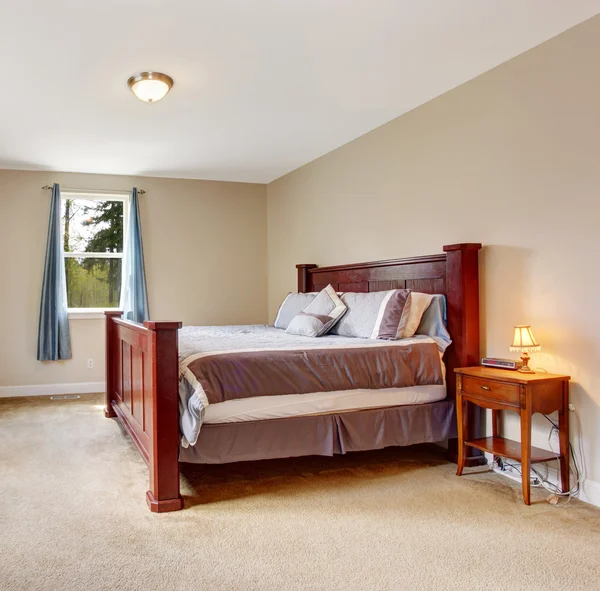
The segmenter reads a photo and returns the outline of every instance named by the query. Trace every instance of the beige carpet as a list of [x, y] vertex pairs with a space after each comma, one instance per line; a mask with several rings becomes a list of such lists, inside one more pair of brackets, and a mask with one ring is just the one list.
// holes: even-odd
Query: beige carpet
[[87, 396], [78, 401], [51, 401], [46, 398], [0, 400], [0, 589], [5, 590], [277, 590], [532, 589], [600, 589], [600, 510], [576, 501], [558, 510], [545, 503], [540, 493], [532, 507], [523, 506], [519, 489], [507, 479], [487, 473], [455, 477], [455, 467], [432, 449], [415, 448], [358, 454], [334, 458], [312, 458], [215, 467], [183, 466], [184, 512], [152, 515], [145, 506], [147, 472], [144, 462], [116, 422], [103, 418], [101, 396]]

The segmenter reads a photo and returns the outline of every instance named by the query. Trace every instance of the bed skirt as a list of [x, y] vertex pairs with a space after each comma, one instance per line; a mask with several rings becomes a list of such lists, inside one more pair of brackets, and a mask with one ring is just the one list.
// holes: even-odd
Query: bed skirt
[[373, 450], [393, 446], [402, 446], [443, 441], [456, 436], [455, 404], [453, 400], [444, 400], [439, 402], [372, 409], [335, 414], [296, 417], [258, 421], [202, 425], [197, 443], [187, 448], [180, 448], [180, 462], [214, 464], [314, 455], [330, 456], [355, 451]]

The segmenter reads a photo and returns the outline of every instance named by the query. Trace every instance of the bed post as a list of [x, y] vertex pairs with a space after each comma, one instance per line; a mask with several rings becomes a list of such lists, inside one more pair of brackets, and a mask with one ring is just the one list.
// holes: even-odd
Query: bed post
[[138, 448], [149, 468], [149, 489], [146, 496], [150, 510], [154, 512], [176, 511], [183, 508], [183, 501], [180, 495], [179, 470], [179, 438], [178, 359], [178, 329], [183, 325], [179, 322], [158, 322], [148, 321], [142, 324], [122, 319], [119, 311], [106, 312], [106, 406], [104, 414], [109, 418], [117, 418]]
[[309, 270], [317, 267], [317, 264], [297, 264], [296, 267], [298, 271], [298, 293], [304, 293], [308, 292], [310, 288], [309, 275]]
[[[479, 288], [478, 253], [482, 246], [480, 243], [464, 243], [444, 246], [443, 249], [446, 254], [446, 288], [448, 327], [453, 343], [448, 352], [447, 367], [447, 389], [449, 398], [456, 398], [456, 377], [454, 373], [455, 368], [475, 365], [479, 363], [480, 336], [479, 329]], [[474, 437], [482, 437], [482, 412], [480, 408], [470, 404], [469, 421], [472, 427]], [[478, 450], [471, 449], [472, 455], [465, 461], [467, 466], [486, 464], [485, 456]], [[448, 443], [449, 458], [453, 461], [457, 462], [457, 439], [451, 439]]]
[[114, 353], [115, 339], [115, 332], [116, 326], [112, 319], [122, 317], [122, 311], [105, 311], [106, 321], [106, 332], [105, 353], [106, 357], [105, 364], [106, 394], [106, 405], [104, 411], [105, 418], [116, 418], [117, 415], [112, 406], [113, 394], [117, 388], [115, 383], [116, 377], [115, 367], [116, 357]]
[[482, 246], [479, 242], [444, 246], [443, 249], [446, 253], [446, 288], [448, 328], [453, 340], [453, 345], [449, 352], [448, 365], [449, 374], [448, 387], [453, 396], [455, 392], [455, 385], [454, 380], [450, 380], [450, 374], [455, 368], [478, 364], [480, 340], [479, 329], [479, 298], [478, 267], [478, 252]]
[[179, 453], [178, 364], [178, 343], [177, 330], [182, 327], [182, 322], [162, 322], [146, 321], [143, 326], [148, 329], [148, 339], [150, 363], [150, 385], [152, 392], [151, 401], [152, 441], [150, 442], [149, 457], [150, 487], [146, 494], [148, 506], [152, 512], [164, 512], [175, 511], [183, 508], [183, 500], [180, 494]]

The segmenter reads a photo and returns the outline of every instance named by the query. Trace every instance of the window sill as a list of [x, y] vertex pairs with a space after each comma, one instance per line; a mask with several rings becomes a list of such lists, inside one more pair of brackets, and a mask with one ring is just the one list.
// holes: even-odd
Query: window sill
[[79, 309], [68, 309], [68, 315], [69, 319], [104, 319], [105, 317], [104, 311], [116, 311], [116, 308], [83, 308]]

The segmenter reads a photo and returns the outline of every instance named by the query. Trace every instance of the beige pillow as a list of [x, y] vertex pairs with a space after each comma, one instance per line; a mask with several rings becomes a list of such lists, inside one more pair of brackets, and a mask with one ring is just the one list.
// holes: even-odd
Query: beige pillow
[[416, 332], [423, 316], [433, 299], [433, 294], [427, 294], [416, 292], [411, 292], [406, 301], [398, 327], [397, 338], [411, 338]]
[[306, 308], [292, 319], [285, 333], [311, 337], [318, 337], [327, 333], [346, 311], [347, 307], [338, 296], [332, 286], [330, 284], [322, 290]]

